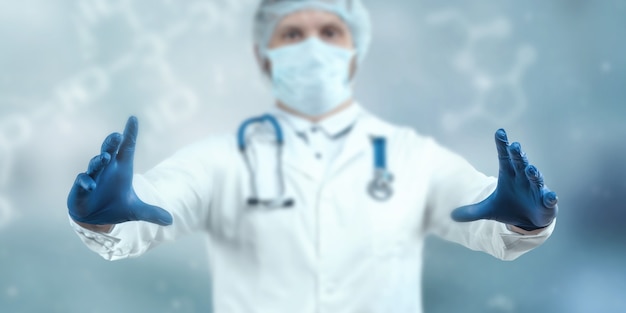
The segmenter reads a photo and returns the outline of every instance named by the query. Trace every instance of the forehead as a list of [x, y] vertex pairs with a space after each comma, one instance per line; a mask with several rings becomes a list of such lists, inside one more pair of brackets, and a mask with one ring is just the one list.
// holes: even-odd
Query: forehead
[[294, 12], [286, 16], [277, 24], [276, 29], [288, 27], [311, 28], [317, 28], [332, 24], [348, 29], [348, 27], [345, 23], [342, 18], [335, 14], [324, 10], [307, 9]]

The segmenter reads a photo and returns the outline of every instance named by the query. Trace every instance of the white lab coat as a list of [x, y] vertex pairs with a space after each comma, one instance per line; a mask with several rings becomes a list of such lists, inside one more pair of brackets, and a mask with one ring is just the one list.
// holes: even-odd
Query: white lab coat
[[[287, 195], [295, 199], [295, 207], [289, 208], [248, 207], [245, 202], [251, 194], [250, 177], [233, 135], [214, 136], [182, 150], [144, 175], [135, 175], [133, 184], [138, 195], [145, 202], [163, 207], [173, 214], [173, 226], [163, 227], [143, 222], [130, 222], [117, 225], [110, 234], [93, 233], [72, 223], [85, 244], [106, 259], [114, 260], [138, 256], [158, 244], [195, 231], [206, 232], [209, 244], [212, 287], [213, 313], [291, 312], [376, 313], [421, 312], [421, 278], [424, 236], [434, 234], [472, 249], [486, 252], [500, 259], [511, 260], [546, 241], [553, 229], [555, 223], [537, 235], [524, 236], [510, 231], [501, 223], [486, 220], [468, 223], [457, 223], [451, 220], [450, 213], [454, 208], [482, 200], [494, 190], [496, 180], [478, 172], [462, 158], [409, 128], [391, 125], [364, 111], [356, 121], [341, 151], [328, 171], [324, 172], [293, 131], [284, 128], [285, 140], [283, 166]], [[372, 199], [365, 190], [373, 175], [373, 151], [370, 139], [372, 135], [387, 137], [387, 166], [394, 176], [393, 197], [382, 203]], [[263, 130], [247, 138], [251, 144], [271, 145]]]

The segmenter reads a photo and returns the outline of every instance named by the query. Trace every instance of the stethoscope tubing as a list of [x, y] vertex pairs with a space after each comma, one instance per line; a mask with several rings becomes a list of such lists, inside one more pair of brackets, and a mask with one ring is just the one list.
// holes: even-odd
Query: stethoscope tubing
[[[278, 122], [274, 116], [269, 114], [264, 114], [264, 115], [247, 119], [242, 123], [237, 132], [237, 145], [244, 158], [246, 166], [250, 175], [250, 183], [253, 194], [247, 201], [248, 205], [254, 206], [263, 205], [271, 207], [290, 207], [294, 205], [294, 199], [285, 199], [285, 195], [286, 185], [282, 165], [282, 152], [284, 144], [284, 138], [282, 130]], [[247, 147], [245, 140], [246, 131], [249, 126], [256, 123], [263, 123], [268, 121], [272, 126], [275, 133], [277, 145], [276, 153], [277, 167], [277, 175], [279, 178], [279, 198], [268, 200], [263, 200], [258, 197], [258, 189], [256, 185], [256, 176], [246, 151]]]

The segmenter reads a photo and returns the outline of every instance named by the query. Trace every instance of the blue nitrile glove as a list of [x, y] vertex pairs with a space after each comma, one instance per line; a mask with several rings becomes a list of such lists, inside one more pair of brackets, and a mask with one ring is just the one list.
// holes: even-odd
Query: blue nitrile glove
[[95, 225], [117, 224], [123, 222], [140, 220], [163, 225], [171, 225], [173, 218], [169, 213], [161, 208], [147, 204], [140, 200], [135, 193], [132, 186], [134, 152], [138, 129], [138, 120], [132, 115], [128, 120], [123, 135], [116, 133], [109, 135], [102, 144], [101, 154], [95, 157], [90, 161], [87, 172], [78, 175], [68, 197], [67, 203], [70, 215], [75, 221]]
[[452, 217], [455, 221], [462, 222], [474, 221], [481, 219], [489, 219], [516, 226], [528, 231], [534, 230], [548, 226], [556, 216], [558, 210], [556, 193], [548, 189], [544, 184], [542, 175], [535, 166], [529, 164], [525, 154], [521, 149], [520, 143], [515, 142], [509, 145], [506, 133], [502, 128], [495, 133], [495, 138], [500, 165], [496, 190], [488, 197], [479, 203], [458, 208], [452, 212]]

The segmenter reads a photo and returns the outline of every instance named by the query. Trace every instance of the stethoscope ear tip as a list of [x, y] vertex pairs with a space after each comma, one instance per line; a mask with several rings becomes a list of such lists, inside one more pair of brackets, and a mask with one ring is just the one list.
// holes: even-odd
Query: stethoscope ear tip
[[261, 205], [265, 205], [269, 207], [271, 207], [278, 208], [276, 207], [290, 208], [295, 206], [295, 200], [293, 199], [287, 199], [281, 202], [279, 201], [281, 200], [275, 201], [261, 201], [260, 199], [256, 198], [248, 198], [247, 202], [248, 206], [252, 206], [253, 207]]

